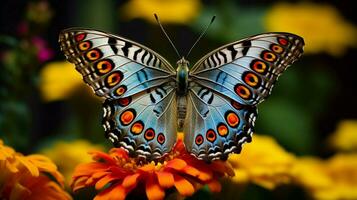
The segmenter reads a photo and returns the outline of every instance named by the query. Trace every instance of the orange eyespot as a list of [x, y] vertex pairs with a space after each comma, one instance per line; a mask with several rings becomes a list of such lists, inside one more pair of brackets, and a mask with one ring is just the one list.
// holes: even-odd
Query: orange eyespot
[[234, 128], [238, 126], [240, 120], [238, 116], [234, 112], [230, 111], [229, 110], [226, 114], [226, 120], [228, 124], [230, 127], [234, 127]]
[[112, 87], [116, 85], [121, 81], [123, 76], [122, 73], [123, 72], [117, 71], [111, 74], [106, 77], [106, 81], [105, 82], [107, 87]]
[[274, 44], [272, 44], [270, 48], [272, 51], [279, 54], [283, 52], [283, 48], [281, 46]]
[[209, 129], [206, 134], [206, 137], [208, 141], [213, 142], [216, 140], [216, 133], [213, 131], [215, 130]]
[[196, 136], [195, 141], [196, 145], [198, 146], [202, 144], [204, 139], [202, 135], [200, 134]]
[[78, 46], [79, 50], [84, 51], [89, 49], [89, 47], [90, 49], [92, 45], [90, 41], [85, 41], [78, 44]]
[[107, 74], [109, 72], [113, 69], [114, 65], [114, 64], [111, 60], [107, 59], [103, 60], [102, 60], [96, 63], [96, 69], [97, 73], [99, 73], [101, 75]]
[[75, 41], [77, 41], [78, 42], [83, 40], [86, 36], [86, 34], [85, 33], [81, 33], [76, 35], [75, 36]]
[[144, 125], [143, 122], [139, 121], [136, 122], [132, 125], [130, 130], [131, 130], [132, 133], [136, 135], [140, 134], [143, 130], [144, 129]]
[[255, 61], [254, 61], [251, 68], [256, 72], [261, 74], [265, 74], [267, 70], [267, 66], [266, 63], [265, 63], [261, 61], [257, 60]]
[[228, 131], [228, 127], [223, 123], [219, 123], [217, 127], [217, 131], [219, 135], [223, 137], [227, 135], [229, 130]]
[[118, 99], [118, 104], [123, 107], [124, 107], [130, 104], [131, 102], [131, 97], [125, 97], [127, 98], [122, 98]]
[[135, 116], [135, 111], [132, 109], [131, 109], [124, 111], [120, 116], [120, 121], [124, 126], [128, 125], [134, 120]]
[[157, 139], [158, 143], [162, 145], [163, 144], [165, 143], [165, 137], [163, 133], [159, 133], [157, 137]]
[[153, 129], [151, 128], [150, 128], [146, 130], [144, 135], [145, 139], [149, 141], [153, 139], [154, 139], [155, 135], [155, 133]]
[[241, 84], [237, 84], [235, 87], [235, 91], [237, 94], [238, 95], [242, 98], [245, 99], [250, 99], [251, 97], [251, 93], [249, 89], [245, 86]]
[[97, 49], [93, 49], [89, 51], [86, 53], [86, 58], [90, 61], [94, 61], [100, 58], [101, 56], [102, 58], [102, 53]]
[[270, 62], [274, 62], [276, 59], [277, 58], [275, 54], [271, 52], [267, 51], [263, 51], [263, 59], [266, 61]]
[[284, 46], [288, 45], [288, 43], [289, 43], [287, 39], [283, 38], [278, 38], [278, 43]]
[[123, 86], [119, 86], [116, 90], [116, 92], [115, 90], [116, 95], [120, 96], [124, 94], [126, 92], [127, 88], [126, 86], [122, 85]]
[[252, 87], [259, 87], [260, 83], [260, 78], [258, 76], [251, 72], [245, 72], [243, 75], [243, 79], [245, 83]]

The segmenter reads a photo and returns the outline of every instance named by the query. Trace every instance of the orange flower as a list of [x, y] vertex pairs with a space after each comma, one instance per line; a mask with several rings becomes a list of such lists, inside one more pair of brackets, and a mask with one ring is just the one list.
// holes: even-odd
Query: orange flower
[[57, 167], [46, 157], [41, 155], [34, 155], [24, 156], [21, 154], [16, 152], [11, 148], [4, 145], [1, 139], [0, 141], [0, 199], [22, 200], [23, 199], [40, 199], [49, 200], [51, 199], [68, 200], [72, 198], [63, 189], [63, 182], [64, 184], [63, 176], [57, 171]]
[[91, 152], [94, 162], [78, 165], [74, 173], [72, 187], [74, 191], [90, 186], [94, 186], [96, 190], [101, 190], [94, 200], [123, 199], [134, 189], [145, 188], [146, 194], [149, 200], [162, 199], [165, 197], [165, 190], [174, 187], [183, 196], [189, 196], [204, 185], [208, 185], [211, 191], [218, 192], [222, 189], [218, 179], [226, 174], [232, 176], [234, 173], [229, 165], [222, 161], [215, 161], [210, 164], [200, 160], [189, 154], [185, 150], [182, 140], [180, 138], [172, 151], [168, 155], [164, 157], [162, 162], [141, 163], [137, 158], [130, 158], [125, 150], [121, 148], [112, 148], [108, 154], [97, 151]]

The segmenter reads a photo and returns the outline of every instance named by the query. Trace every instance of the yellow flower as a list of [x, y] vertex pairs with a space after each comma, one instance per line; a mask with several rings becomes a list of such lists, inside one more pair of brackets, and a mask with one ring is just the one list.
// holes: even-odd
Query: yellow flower
[[356, 151], [357, 149], [357, 120], [344, 120], [338, 124], [336, 132], [328, 139], [328, 143], [334, 148], [338, 150], [347, 151]]
[[125, 4], [121, 10], [125, 16], [126, 16], [130, 19], [137, 18], [143, 18], [151, 22], [156, 23], [153, 14], [155, 13], [159, 15], [161, 22], [166, 23], [184, 23], [191, 22], [199, 13], [200, 7], [201, 9], [201, 4], [199, 0], [149, 0], [151, 1], [145, 0], [132, 0]]
[[49, 101], [53, 101], [65, 99], [66, 97], [70, 96], [75, 89], [80, 86], [83, 85], [81, 76], [76, 71], [71, 63], [67, 62], [51, 62], [45, 66], [41, 72], [40, 77], [41, 75], [41, 80], [40, 89], [44, 100]]
[[268, 136], [255, 135], [252, 144], [247, 144], [242, 150], [241, 154], [234, 154], [230, 155], [228, 160], [234, 168], [235, 176], [232, 180], [238, 183], [254, 182], [254, 183], [266, 188], [271, 189], [280, 184], [285, 183], [289, 183], [291, 179], [291, 175], [290, 168], [294, 165], [296, 158], [291, 154], [287, 152], [281, 147], [279, 146], [275, 140]]
[[299, 184], [306, 188], [315, 199], [357, 199], [357, 154], [337, 154], [328, 160], [324, 161], [316, 158], [301, 158], [298, 163], [294, 167], [293, 172], [295, 181]]
[[297, 4], [281, 3], [277, 4], [268, 11], [265, 20], [265, 26], [268, 31], [278, 31], [291, 32], [300, 35], [305, 39], [306, 44], [305, 53], [314, 53], [325, 52], [337, 56], [343, 54], [348, 47], [357, 47], [357, 28], [352, 24], [348, 22], [340, 15], [336, 9], [329, 5], [308, 3], [304, 3]]
[[46, 157], [41, 155], [35, 155], [23, 156], [22, 154], [15, 152], [12, 148], [5, 146], [0, 139], [0, 199], [22, 200], [24, 199], [31, 200], [39, 199], [48, 200], [54, 199], [63, 200], [68, 200], [72, 198], [63, 189], [63, 176], [57, 171], [57, 167]]
[[43, 150], [42, 153], [47, 156], [54, 161], [64, 176], [67, 184], [69, 185], [74, 168], [79, 164], [82, 163], [90, 162], [92, 157], [86, 152], [97, 150], [101, 150], [105, 149], [101, 146], [92, 144], [88, 141], [84, 140], [75, 140], [77, 141], [67, 142], [61, 141], [57, 142], [51, 147]]
[[330, 178], [329, 178], [325, 172], [325, 166], [323, 161], [317, 158], [311, 157], [303, 157], [298, 160], [295, 164], [292, 169], [292, 175], [294, 182], [308, 189], [312, 193], [319, 189], [329, 188], [332, 183]]
[[318, 195], [322, 198], [319, 199], [324, 199], [332, 197], [336, 197], [333, 199], [357, 199], [357, 154], [337, 154], [327, 161], [327, 173], [331, 178], [334, 184], [332, 186], [328, 191]]

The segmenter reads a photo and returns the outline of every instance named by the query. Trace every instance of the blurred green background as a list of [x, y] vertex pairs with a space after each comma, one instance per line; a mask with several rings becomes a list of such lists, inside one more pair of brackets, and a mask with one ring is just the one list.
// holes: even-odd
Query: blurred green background
[[[104, 0], [21, 1], [1, 1], [0, 16], [1, 71], [0, 76], [0, 137], [7, 144], [26, 154], [36, 152], [60, 140], [70, 141], [80, 139], [85, 139], [111, 148], [110, 142], [104, 139], [104, 131], [101, 125], [102, 108], [100, 99], [91, 94], [84, 83], [77, 84], [65, 71], [44, 73], [45, 69], [55, 62], [62, 61], [55, 65], [59, 68], [64, 58], [57, 41], [59, 32], [63, 29], [71, 27], [81, 27], [98, 29], [116, 34], [138, 42], [160, 53], [174, 65], [178, 59], [174, 51], [154, 20], [153, 13], [157, 13], [180, 53], [185, 55], [214, 14], [216, 20], [188, 58], [192, 64], [207, 53], [220, 46], [255, 34], [272, 31], [282, 31], [295, 33], [305, 38], [306, 52], [301, 59], [286, 71], [276, 84], [271, 96], [259, 106], [259, 114], [256, 124], [256, 133], [273, 136], [285, 149], [298, 155], [313, 155], [326, 158], [335, 152], [325, 143], [340, 121], [357, 119], [356, 73], [357, 37], [355, 8], [353, 1], [289, 1], [249, 0], [237, 1], [182, 0], [172, 1], [156, 0], [150, 1], [140, 0], [124, 1]], [[259, 198], [272, 199], [277, 197], [257, 186], [253, 186], [241, 194], [242, 199]], [[55, 93], [64, 93], [55, 98], [47, 98], [45, 86], [48, 76], [52, 76], [51, 83], [57, 85], [50, 89]], [[289, 195], [299, 193], [299, 189], [287, 189]], [[204, 192], [196, 198], [206, 198]], [[62, 86], [71, 88], [63, 91]]]

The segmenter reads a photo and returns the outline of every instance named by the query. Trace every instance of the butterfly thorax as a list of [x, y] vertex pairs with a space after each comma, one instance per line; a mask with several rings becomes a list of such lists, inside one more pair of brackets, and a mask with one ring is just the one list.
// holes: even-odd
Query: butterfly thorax
[[177, 107], [178, 113], [177, 111], [178, 125], [178, 129], [181, 130], [183, 126], [185, 118], [186, 118], [187, 103], [186, 96], [188, 89], [188, 81], [189, 67], [188, 69], [189, 62], [183, 58], [178, 61], [177, 64], [176, 76], [176, 80], [177, 88], [176, 86], [177, 96]]
[[177, 95], [183, 96], [186, 95], [188, 88], [188, 79], [189, 69], [188, 67], [189, 63], [184, 57], [178, 61], [177, 64], [176, 76], [177, 88]]

